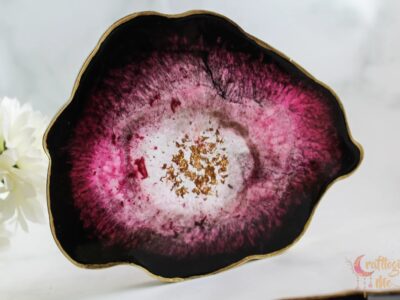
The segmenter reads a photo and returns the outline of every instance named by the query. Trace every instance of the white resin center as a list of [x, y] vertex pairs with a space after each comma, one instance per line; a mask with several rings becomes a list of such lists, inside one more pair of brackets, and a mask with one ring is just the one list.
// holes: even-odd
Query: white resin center
[[[137, 157], [144, 157], [148, 176], [140, 181], [142, 191], [156, 207], [168, 211], [181, 212], [186, 214], [209, 213], [227, 209], [237, 197], [237, 193], [243, 188], [243, 183], [253, 163], [246, 141], [232, 128], [223, 127], [215, 117], [211, 117], [206, 114], [188, 113], [177, 115], [172, 119], [165, 119], [156, 130], [140, 133], [145, 137], [133, 155]], [[189, 145], [201, 137], [211, 143], [215, 141], [217, 129], [221, 142], [215, 144], [215, 148], [212, 154], [204, 154], [210, 160], [219, 153], [219, 157], [225, 155], [227, 162], [226, 171], [218, 173], [216, 165], [217, 184], [207, 185], [211, 187], [210, 193], [206, 194], [193, 192], [196, 188], [194, 181], [181, 173], [177, 178], [180, 187], [185, 187], [186, 191], [183, 195], [177, 193], [177, 188], [173, 181], [167, 179], [167, 166], [174, 166], [177, 175], [179, 167], [171, 161], [182, 149], [185, 158], [188, 162], [191, 154]], [[181, 147], [182, 139], [188, 140], [185, 150]], [[189, 165], [189, 170], [196, 172], [194, 167]]]

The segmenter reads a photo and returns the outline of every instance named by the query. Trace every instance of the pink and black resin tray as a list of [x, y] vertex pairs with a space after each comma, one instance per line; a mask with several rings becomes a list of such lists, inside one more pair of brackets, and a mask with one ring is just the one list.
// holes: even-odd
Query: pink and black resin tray
[[217, 14], [202, 11], [175, 15], [166, 15], [150, 12], [131, 15], [115, 23], [104, 36], [81, 70], [70, 101], [56, 117], [47, 131], [45, 145], [51, 160], [48, 181], [48, 196], [52, 230], [58, 244], [66, 256], [78, 265], [88, 267], [103, 267], [121, 263], [130, 263], [143, 267], [158, 278], [171, 281], [213, 273], [254, 258], [261, 258], [287, 248], [302, 234], [321, 196], [332, 182], [354, 170], [361, 160], [361, 148], [350, 136], [342, 107], [334, 93], [279, 52], [246, 33], [231, 21]]

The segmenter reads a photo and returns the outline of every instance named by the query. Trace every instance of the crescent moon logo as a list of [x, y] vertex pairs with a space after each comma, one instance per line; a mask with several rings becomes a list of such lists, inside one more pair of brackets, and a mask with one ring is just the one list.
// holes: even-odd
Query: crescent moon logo
[[358, 275], [362, 277], [367, 277], [371, 276], [374, 272], [375, 271], [368, 272], [362, 269], [361, 264], [361, 259], [366, 255], [359, 255], [355, 260], [353, 264], [354, 270], [356, 273]]

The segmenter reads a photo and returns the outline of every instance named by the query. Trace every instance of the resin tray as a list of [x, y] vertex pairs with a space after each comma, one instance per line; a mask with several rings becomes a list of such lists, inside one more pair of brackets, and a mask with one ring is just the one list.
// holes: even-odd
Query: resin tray
[[92, 268], [128, 263], [140, 266], [160, 279], [173, 281], [217, 272], [252, 259], [257, 259], [281, 252], [301, 236], [321, 196], [332, 182], [354, 170], [361, 160], [361, 148], [350, 136], [342, 106], [333, 92], [275, 49], [247, 34], [229, 19], [213, 13], [200, 11], [176, 15], [165, 15], [149, 12], [130, 15], [114, 24], [105, 34], [82, 68], [74, 87], [70, 101], [54, 119], [46, 134], [45, 145], [51, 160], [48, 181], [48, 201], [53, 235], [63, 253], [77, 265]]

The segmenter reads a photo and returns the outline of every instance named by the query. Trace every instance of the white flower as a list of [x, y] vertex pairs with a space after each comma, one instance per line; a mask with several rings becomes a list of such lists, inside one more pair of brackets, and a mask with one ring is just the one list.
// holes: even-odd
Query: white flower
[[43, 135], [48, 121], [38, 112], [33, 111], [30, 105], [26, 104], [22, 105], [15, 99], [4, 98], [0, 100], [0, 248], [2, 241], [6, 241], [8, 235], [4, 224], [8, 224], [16, 222], [27, 232], [28, 228], [26, 220], [34, 222], [40, 222], [44, 219], [43, 214], [42, 201], [44, 203], [46, 175], [48, 161], [41, 145]]

